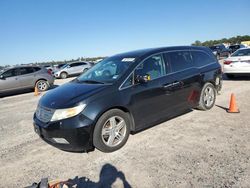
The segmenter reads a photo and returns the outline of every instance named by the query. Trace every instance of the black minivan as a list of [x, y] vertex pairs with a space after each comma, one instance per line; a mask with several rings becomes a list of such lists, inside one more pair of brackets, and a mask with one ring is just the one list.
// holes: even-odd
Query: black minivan
[[104, 152], [112, 152], [122, 147], [126, 142], [130, 133], [134, 133], [184, 113], [193, 108], [197, 108], [203, 110], [210, 110], [214, 105], [217, 92], [221, 89], [222, 79], [222, 74], [221, 67], [217, 60], [209, 48], [203, 47], [183, 46], [185, 47], [167, 47], [134, 51], [116, 55], [105, 59], [75, 79], [46, 93], [40, 100], [33, 118], [35, 130], [43, 140], [52, 145], [63, 150], [77, 152], [94, 150], [96, 148]]

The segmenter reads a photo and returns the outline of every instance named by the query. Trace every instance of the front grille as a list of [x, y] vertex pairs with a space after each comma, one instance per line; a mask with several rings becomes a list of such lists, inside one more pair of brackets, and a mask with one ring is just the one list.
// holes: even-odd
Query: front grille
[[36, 117], [41, 121], [46, 123], [50, 121], [53, 115], [55, 110], [48, 108], [43, 107], [39, 105], [38, 106], [36, 112]]

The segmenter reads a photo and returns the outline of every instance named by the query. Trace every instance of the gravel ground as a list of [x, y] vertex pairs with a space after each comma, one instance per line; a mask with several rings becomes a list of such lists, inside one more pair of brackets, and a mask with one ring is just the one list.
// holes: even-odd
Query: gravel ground
[[[55, 179], [68, 180], [68, 179], [82, 187], [130, 187], [146, 188], [159, 187], [250, 187], [250, 94], [250, 80], [240, 79], [232, 81], [225, 80], [222, 92], [217, 98], [216, 105], [212, 110], [204, 112], [196, 110], [163, 123], [135, 135], [131, 135], [127, 143], [123, 148], [116, 152], [108, 154], [102, 153], [97, 150], [90, 153], [70, 153], [59, 150], [43, 142], [33, 131], [32, 120], [33, 113], [40, 97], [36, 97], [31, 93], [22, 94], [6, 97], [0, 99], [0, 187], [24, 187], [39, 181], [44, 177], [49, 177], [50, 180]], [[242, 112], [238, 114], [228, 114], [223, 108], [228, 107], [231, 92], [235, 93], [238, 105]], [[62, 84], [62, 80], [56, 80], [57, 84]]]

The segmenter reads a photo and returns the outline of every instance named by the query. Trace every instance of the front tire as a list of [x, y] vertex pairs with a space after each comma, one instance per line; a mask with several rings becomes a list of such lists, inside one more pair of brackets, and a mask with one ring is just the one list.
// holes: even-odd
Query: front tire
[[201, 92], [199, 103], [198, 109], [203, 110], [205, 111], [210, 109], [214, 106], [216, 99], [216, 91], [214, 85], [210, 83], [206, 83], [203, 87], [202, 91]]
[[99, 150], [103, 152], [113, 152], [119, 149], [124, 146], [128, 139], [130, 133], [129, 116], [128, 114], [118, 109], [113, 109], [104, 113], [98, 120], [95, 126], [93, 137], [93, 143], [95, 147]]
[[66, 79], [68, 75], [66, 72], [62, 72], [60, 75], [61, 80], [62, 79]]

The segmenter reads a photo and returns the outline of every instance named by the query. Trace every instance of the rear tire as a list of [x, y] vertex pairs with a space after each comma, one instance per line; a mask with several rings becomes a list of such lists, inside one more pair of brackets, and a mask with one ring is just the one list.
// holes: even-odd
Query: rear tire
[[94, 132], [93, 135], [93, 143], [95, 147], [99, 150], [103, 152], [113, 152], [119, 149], [124, 146], [128, 139], [130, 133], [129, 116], [128, 114], [118, 109], [113, 109], [104, 113], [98, 120], [95, 126]]
[[38, 80], [36, 83], [35, 87], [37, 87], [38, 91], [42, 92], [48, 90], [49, 88], [49, 84], [47, 80]]
[[206, 83], [203, 87], [202, 91], [201, 92], [199, 103], [198, 109], [203, 110], [205, 111], [210, 109], [214, 106], [216, 99], [216, 91], [214, 85], [210, 83]]
[[60, 75], [61, 80], [62, 79], [66, 79], [68, 76], [69, 75], [65, 72], [62, 72]]

